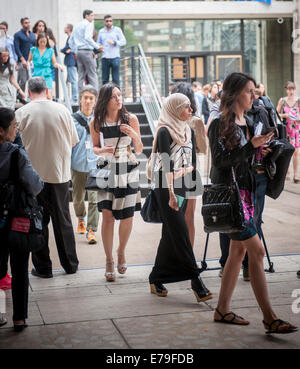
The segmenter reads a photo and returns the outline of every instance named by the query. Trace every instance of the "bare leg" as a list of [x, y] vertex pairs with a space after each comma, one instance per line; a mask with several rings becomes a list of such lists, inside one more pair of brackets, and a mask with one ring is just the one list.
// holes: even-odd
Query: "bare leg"
[[297, 178], [298, 164], [298, 150], [299, 152], [298, 148], [296, 148], [294, 153], [293, 156], [292, 160], [293, 162], [293, 173], [294, 177], [292, 178], [296, 179]]
[[[231, 240], [228, 258], [225, 265], [221, 282], [221, 287], [217, 309], [223, 314], [230, 312], [230, 304], [233, 292], [237, 282], [238, 277], [240, 272], [242, 261], [246, 253], [246, 249], [241, 242]], [[215, 316], [218, 320], [219, 317], [216, 314]]]
[[[127, 245], [132, 229], [133, 223], [133, 217], [129, 217], [131, 218], [124, 219], [120, 221], [119, 230], [119, 247], [117, 253], [118, 251], [118, 265], [121, 265], [126, 263], [125, 256], [125, 249]], [[125, 267], [121, 269], [125, 269], [125, 271], [127, 271]], [[120, 273], [123, 274], [125, 273]]]
[[270, 323], [275, 319], [277, 319], [271, 305], [268, 293], [266, 278], [264, 270], [263, 260], [265, 253], [263, 246], [257, 234], [255, 236], [243, 242], [247, 250], [249, 259], [249, 269], [251, 277], [251, 284], [258, 303], [262, 311], [263, 315], [265, 321]]
[[106, 258], [107, 263], [111, 263], [107, 265], [107, 272], [113, 272], [114, 267], [112, 263], [113, 261], [112, 248], [113, 250], [113, 242], [114, 226], [115, 220], [110, 210], [103, 209], [102, 212], [102, 225], [101, 232]]
[[190, 239], [190, 240], [192, 247], [194, 247], [195, 233], [194, 217], [196, 205], [196, 199], [189, 199], [187, 203], [187, 206], [185, 214], [185, 220], [188, 228]]

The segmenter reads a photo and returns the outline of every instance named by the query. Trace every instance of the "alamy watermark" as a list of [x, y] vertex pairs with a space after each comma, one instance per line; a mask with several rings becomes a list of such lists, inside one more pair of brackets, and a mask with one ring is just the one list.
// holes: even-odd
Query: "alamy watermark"
[[296, 314], [300, 313], [300, 289], [296, 289], [292, 291], [292, 297], [295, 298], [297, 298], [293, 301], [292, 306], [292, 311], [295, 315]]

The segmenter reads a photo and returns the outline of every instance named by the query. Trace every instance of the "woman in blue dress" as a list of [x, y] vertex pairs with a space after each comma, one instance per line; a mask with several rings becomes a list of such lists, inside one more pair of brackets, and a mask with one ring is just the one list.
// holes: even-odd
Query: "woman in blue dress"
[[62, 72], [64, 67], [57, 63], [53, 48], [50, 47], [48, 38], [45, 33], [39, 33], [37, 39], [37, 46], [30, 49], [29, 60], [28, 58], [29, 63], [33, 62], [34, 71], [32, 77], [39, 76], [44, 78], [46, 82], [48, 90], [48, 99], [52, 99], [53, 76], [52, 75], [51, 64], [55, 68], [59, 68]]

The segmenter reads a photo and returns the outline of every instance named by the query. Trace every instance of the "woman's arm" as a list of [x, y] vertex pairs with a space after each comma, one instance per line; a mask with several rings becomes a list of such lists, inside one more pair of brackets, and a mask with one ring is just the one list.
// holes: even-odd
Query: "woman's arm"
[[26, 97], [26, 96], [22, 89], [20, 87], [15, 78], [13, 74], [11, 75], [10, 75], [9, 79], [11, 84], [15, 87], [17, 91], [21, 96], [24, 100]]
[[54, 51], [51, 58], [51, 60], [53, 67], [58, 69], [62, 71], [64, 70], [63, 66], [57, 63]]
[[278, 102], [277, 107], [276, 109], [280, 117], [284, 119], [288, 117], [288, 115], [284, 113], [282, 113], [283, 98], [280, 98]]
[[28, 63], [31, 63], [33, 59], [33, 56], [31, 50], [30, 50], [28, 58]]
[[243, 162], [245, 159], [249, 157], [255, 153], [255, 149], [250, 140], [246, 145], [237, 148], [229, 152], [225, 147], [225, 145], [219, 134], [219, 119], [215, 119], [211, 124], [208, 131], [209, 142], [211, 151], [212, 159], [212, 164], [217, 168], [224, 168], [234, 166], [239, 163]]
[[113, 154], [114, 152], [114, 146], [111, 145], [107, 146], [101, 147], [100, 138], [100, 133], [95, 131], [94, 124], [94, 118], [93, 118], [90, 123], [90, 133], [93, 144], [93, 151], [97, 156], [108, 154]]
[[140, 129], [139, 122], [137, 118], [134, 114], [130, 114], [129, 126], [128, 124], [121, 124], [120, 128], [121, 132], [132, 138], [134, 150], [135, 150], [136, 154], [138, 154], [142, 153], [143, 149], [143, 144], [141, 140]]

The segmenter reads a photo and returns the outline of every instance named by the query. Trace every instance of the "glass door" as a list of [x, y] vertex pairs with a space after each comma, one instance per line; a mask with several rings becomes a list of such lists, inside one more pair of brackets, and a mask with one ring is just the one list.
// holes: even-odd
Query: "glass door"
[[217, 55], [216, 58], [216, 79], [219, 80], [224, 80], [228, 74], [232, 73], [233, 72], [242, 72], [242, 55]]

